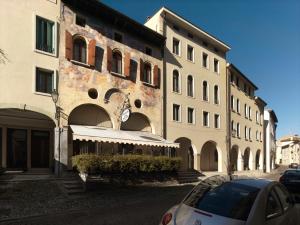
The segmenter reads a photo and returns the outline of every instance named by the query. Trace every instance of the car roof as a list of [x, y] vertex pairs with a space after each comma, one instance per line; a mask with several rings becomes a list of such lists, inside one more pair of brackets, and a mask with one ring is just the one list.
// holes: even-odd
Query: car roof
[[238, 178], [231, 181], [231, 182], [240, 184], [249, 186], [254, 187], [261, 189], [269, 185], [273, 182], [274, 182], [274, 181], [266, 179], [254, 178]]

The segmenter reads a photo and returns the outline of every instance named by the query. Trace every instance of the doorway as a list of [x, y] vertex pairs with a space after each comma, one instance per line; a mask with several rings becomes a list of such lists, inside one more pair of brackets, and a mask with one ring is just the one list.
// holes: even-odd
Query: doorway
[[50, 135], [49, 131], [32, 131], [31, 136], [31, 167], [34, 168], [49, 168], [49, 156], [50, 150], [49, 141]]
[[7, 129], [7, 167], [10, 168], [16, 168], [21, 169], [27, 168], [27, 130], [21, 129]]

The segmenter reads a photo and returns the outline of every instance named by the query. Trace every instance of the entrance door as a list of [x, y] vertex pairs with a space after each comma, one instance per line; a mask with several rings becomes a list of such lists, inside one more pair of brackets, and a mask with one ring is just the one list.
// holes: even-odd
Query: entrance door
[[49, 158], [50, 148], [49, 143], [50, 133], [47, 131], [32, 131], [31, 136], [31, 167], [34, 168], [49, 168]]
[[194, 169], [194, 155], [192, 147], [189, 148], [188, 157], [188, 169]]
[[10, 168], [23, 168], [21, 169], [27, 168], [27, 130], [19, 129], [7, 129], [7, 167]]

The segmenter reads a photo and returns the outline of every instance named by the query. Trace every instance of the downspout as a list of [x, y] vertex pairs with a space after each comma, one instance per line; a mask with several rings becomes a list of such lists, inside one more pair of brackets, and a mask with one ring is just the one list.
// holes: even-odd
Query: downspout
[[230, 159], [231, 141], [231, 127], [230, 129], [231, 121], [230, 102], [231, 91], [230, 88], [230, 82], [229, 63], [227, 63], [226, 68], [226, 106], [227, 124], [226, 128], [227, 130], [226, 140], [227, 144], [227, 153], [226, 151], [227, 161], [226, 163], [227, 175], [229, 175], [231, 179], [232, 171]]
[[[166, 113], [167, 109], [167, 76], [166, 59], [165, 55], [166, 49], [166, 39], [164, 44], [164, 45], [162, 49], [163, 68], [163, 106], [162, 125], [163, 123], [163, 138], [166, 139], [167, 139], [167, 117]], [[166, 38], [166, 20], [165, 22], [166, 13], [164, 12], [162, 16], [163, 30], [163, 36]]]

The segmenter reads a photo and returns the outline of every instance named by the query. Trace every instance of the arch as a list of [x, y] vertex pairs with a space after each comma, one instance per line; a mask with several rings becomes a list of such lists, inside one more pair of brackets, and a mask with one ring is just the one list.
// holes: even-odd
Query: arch
[[262, 162], [263, 164], [262, 158], [261, 151], [259, 148], [256, 152], [255, 157], [255, 169], [257, 170], [262, 169]]
[[122, 74], [122, 55], [121, 53], [118, 49], [114, 49], [112, 55], [112, 72], [120, 74]]
[[143, 81], [150, 84], [152, 83], [152, 67], [150, 62], [145, 62], [144, 65], [143, 72], [144, 70], [143, 77]]
[[221, 154], [221, 153], [217, 146], [216, 142], [212, 141], [207, 141], [202, 147], [200, 155], [200, 167], [201, 171], [217, 171], [221, 172], [222, 163]]
[[191, 97], [195, 96], [194, 95], [194, 80], [192, 75], [188, 75], [187, 80], [187, 95]]
[[87, 63], [87, 47], [86, 40], [82, 37], [78, 35], [75, 35], [73, 39], [73, 60], [83, 63]]
[[195, 155], [197, 155], [197, 152], [195, 147], [190, 139], [185, 137], [179, 137], [181, 138], [177, 138], [174, 142], [181, 144], [179, 149], [176, 149], [177, 153], [176, 155], [182, 158], [181, 169], [184, 170], [188, 170], [195, 169], [196, 160]]
[[116, 93], [120, 93], [124, 94], [125, 93], [120, 90], [121, 89], [116, 88], [112, 88], [108, 90], [107, 90], [104, 96], [104, 102], [107, 103], [110, 101], [110, 97], [114, 94]]
[[112, 122], [110, 117], [108, 113], [101, 107], [97, 105], [93, 104], [82, 104], [73, 109], [69, 115], [68, 122], [69, 125], [82, 125], [95, 126], [112, 128]]
[[253, 168], [253, 162], [252, 153], [249, 147], [247, 147], [244, 152], [243, 156], [244, 162], [244, 170], [252, 170]]
[[172, 78], [173, 86], [173, 91], [176, 92], [180, 92], [179, 89], [180, 91], [179, 78], [179, 74], [178, 70], [174, 69], [173, 72], [173, 80]]
[[231, 170], [236, 171], [240, 169], [239, 166], [239, 147], [237, 145], [233, 145], [235, 146], [231, 146], [233, 147], [231, 148], [229, 157], [230, 165], [229, 165]]
[[154, 133], [152, 127], [151, 123], [148, 117], [143, 114], [134, 112], [136, 113], [132, 113], [127, 121], [121, 124], [121, 130], [141, 131], [145, 131], [149, 132]]

